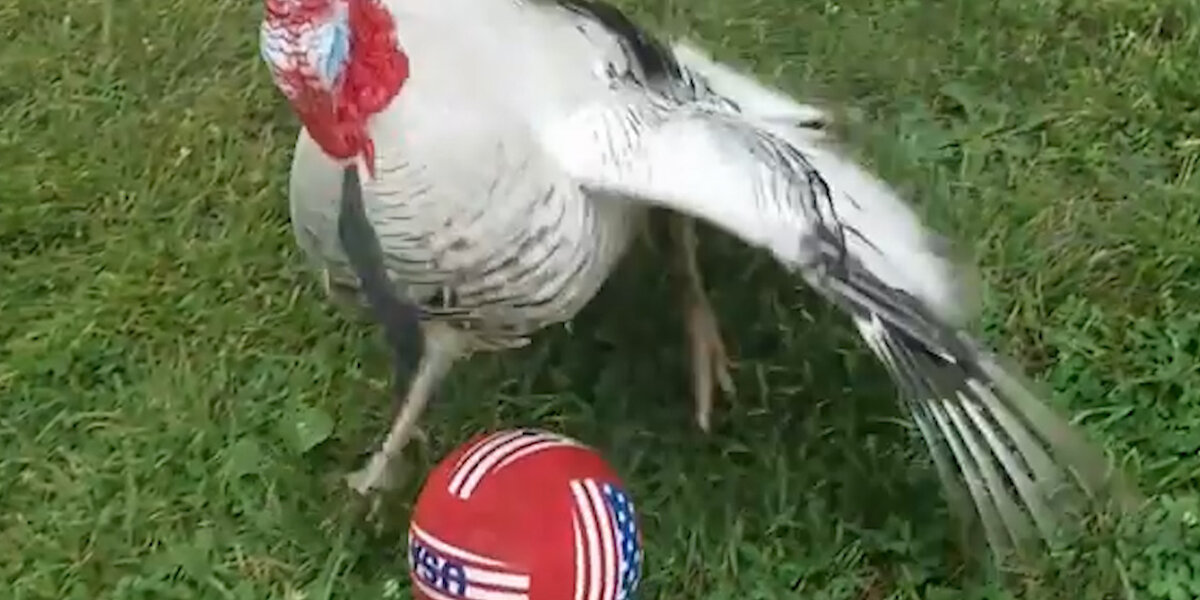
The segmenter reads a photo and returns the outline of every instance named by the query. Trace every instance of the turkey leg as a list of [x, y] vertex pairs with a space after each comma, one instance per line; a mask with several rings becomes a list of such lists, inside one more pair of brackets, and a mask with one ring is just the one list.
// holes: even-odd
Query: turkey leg
[[463, 355], [464, 341], [462, 336], [443, 323], [427, 323], [424, 332], [424, 352], [390, 429], [381, 446], [374, 453], [364, 467], [346, 476], [347, 485], [362, 495], [367, 496], [378, 490], [392, 489], [395, 484], [392, 462], [415, 434], [420, 434], [417, 424], [427, 404], [457, 359]]
[[729, 371], [730, 364], [720, 334], [716, 318], [703, 288], [703, 283], [696, 257], [697, 242], [694, 219], [680, 215], [671, 215], [671, 233], [686, 281], [683, 293], [683, 307], [689, 338], [696, 422], [703, 431], [710, 432], [713, 398], [716, 385], [728, 396], [736, 392]]

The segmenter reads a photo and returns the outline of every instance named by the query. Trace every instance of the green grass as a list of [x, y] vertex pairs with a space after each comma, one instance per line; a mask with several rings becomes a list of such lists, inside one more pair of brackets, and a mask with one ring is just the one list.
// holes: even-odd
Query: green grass
[[[720, 405], [714, 435], [706, 439], [693, 429], [680, 325], [653, 251], [637, 252], [568, 332], [547, 330], [530, 349], [462, 364], [425, 420], [434, 443], [413, 457], [418, 470], [479, 430], [524, 425], [554, 428], [599, 446], [627, 479], [641, 512], [648, 550], [643, 597], [683, 599], [1200, 598], [1198, 493], [1200, 478], [1200, 7], [1190, 0], [744, 0], [644, 0], [637, 11], [664, 31], [692, 33], [716, 52], [795, 92], [810, 93], [847, 109], [860, 155], [917, 200], [929, 221], [983, 267], [985, 336], [1054, 388], [1054, 400], [1121, 461], [1153, 500], [1152, 514], [1054, 557], [1054, 568], [1027, 574], [1002, 592], [984, 570], [965, 566], [925, 449], [899, 417], [892, 386], [841, 317], [781, 275], [769, 260], [715, 234], [706, 235], [702, 258], [729, 343], [738, 361], [738, 399]], [[0, 11], [0, 202], [0, 598], [392, 598], [407, 586], [400, 533], [376, 536], [356, 522], [340, 478], [386, 427], [386, 357], [375, 329], [326, 305], [291, 241], [283, 186], [296, 124], [257, 59], [257, 2], [149, 0], [15, 0]], [[329, 437], [311, 448], [296, 428], [329, 417]]]

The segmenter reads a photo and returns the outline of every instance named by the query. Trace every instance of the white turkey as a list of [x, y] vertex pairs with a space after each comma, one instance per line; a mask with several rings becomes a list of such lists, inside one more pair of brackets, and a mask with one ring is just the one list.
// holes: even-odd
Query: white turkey
[[[946, 489], [970, 500], [991, 548], [1001, 552], [1050, 535], [1076, 501], [1118, 489], [1120, 498], [1135, 498], [1110, 471], [1104, 456], [1043, 402], [1021, 376], [981, 347], [964, 329], [971, 312], [960, 272], [894, 191], [843, 155], [823, 131], [826, 115], [711, 59], [688, 43], [660, 43], [609, 4], [581, 0], [267, 0], [260, 46], [273, 78], [304, 125], [295, 149], [290, 186], [291, 216], [300, 247], [325, 276], [328, 290], [364, 290], [394, 345], [420, 344], [400, 354], [421, 355], [390, 432], [366, 466], [346, 479], [365, 496], [391, 484], [389, 464], [410, 438], [428, 401], [455, 361], [475, 351], [520, 347], [540, 328], [570, 320], [596, 293], [631, 244], [650, 206], [672, 211], [676, 246], [688, 277], [685, 311], [692, 346], [696, 419], [707, 430], [715, 387], [731, 388], [719, 334], [695, 264], [694, 219], [700, 219], [764, 250], [845, 311], [895, 380], [901, 398], [927, 444]], [[339, 237], [339, 215], [344, 195], [347, 209]]]

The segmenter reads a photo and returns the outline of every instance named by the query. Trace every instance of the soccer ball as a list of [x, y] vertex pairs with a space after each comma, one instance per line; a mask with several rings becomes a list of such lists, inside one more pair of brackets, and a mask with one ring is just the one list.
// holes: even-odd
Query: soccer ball
[[567, 437], [543, 431], [522, 429], [501, 431], [475, 437], [446, 456], [429, 475], [419, 494], [409, 530], [409, 564], [413, 597], [422, 600], [631, 600], [641, 577], [642, 542], [634, 507], [615, 472], [595, 450]]

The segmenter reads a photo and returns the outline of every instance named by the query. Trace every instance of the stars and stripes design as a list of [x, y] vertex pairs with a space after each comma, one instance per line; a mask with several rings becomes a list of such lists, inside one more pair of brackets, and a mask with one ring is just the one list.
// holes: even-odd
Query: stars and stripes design
[[600, 482], [590, 479], [572, 480], [570, 486], [574, 501], [575, 588], [574, 600], [630, 600], [641, 574], [642, 550], [633, 505], [627, 494], [618, 487], [606, 482]]
[[470, 498], [472, 494], [486, 478], [519, 460], [553, 448], [583, 446], [570, 438], [535, 430], [514, 430], [495, 433], [479, 441], [461, 456], [450, 475], [449, 490], [450, 494], [464, 500]]
[[428, 600], [529, 600], [530, 577], [511, 568], [501, 561], [463, 550], [433, 536], [414, 523], [409, 530], [409, 561], [413, 583]]

